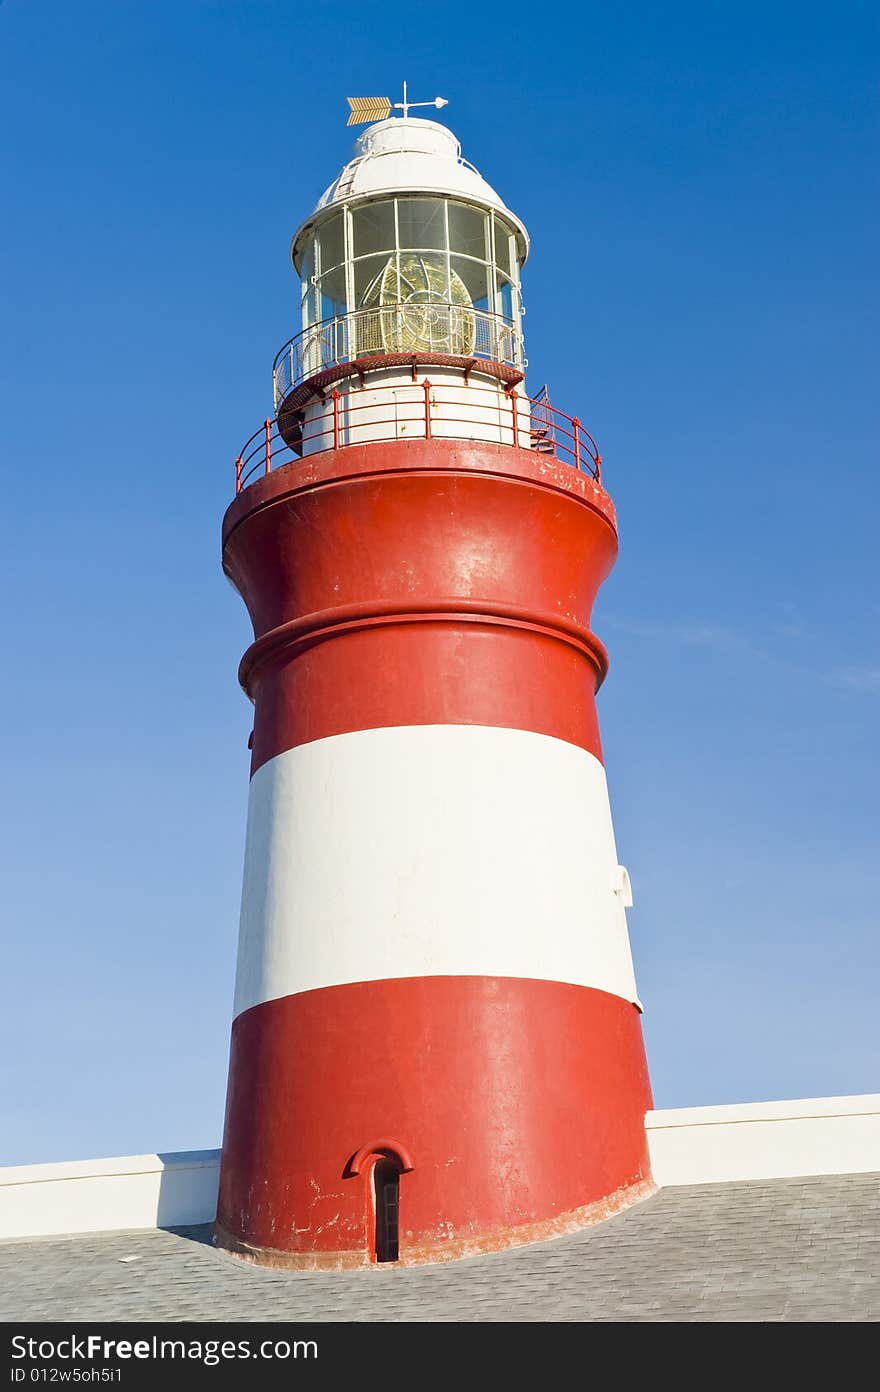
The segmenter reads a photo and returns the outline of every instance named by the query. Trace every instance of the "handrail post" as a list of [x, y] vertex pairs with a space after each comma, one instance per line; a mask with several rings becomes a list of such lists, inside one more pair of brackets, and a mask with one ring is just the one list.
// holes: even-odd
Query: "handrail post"
[[333, 446], [334, 450], [340, 449], [340, 412], [339, 407], [340, 393], [337, 388], [332, 393], [333, 429]]
[[595, 457], [595, 478], [597, 482], [601, 484], [601, 474], [602, 458], [597, 450]]
[[513, 445], [517, 446], [519, 442], [518, 439], [518, 412], [517, 408], [518, 394], [515, 387], [511, 391], [510, 395], [512, 411], [513, 431]]
[[432, 439], [432, 434], [430, 392], [431, 390], [431, 383], [427, 378], [423, 384], [423, 388], [425, 396], [425, 439]]
[[235, 465], [235, 492], [237, 496], [240, 493], [242, 486], [243, 460], [241, 454], [236, 458]]
[[573, 439], [574, 461], [575, 468], [580, 471], [581, 466], [580, 457], [580, 422], [578, 417], [572, 418], [573, 432]]
[[265, 439], [265, 445], [264, 449], [265, 455], [265, 473], [270, 474], [272, 465], [272, 441], [271, 437], [272, 427], [272, 419], [267, 417], [264, 423]]

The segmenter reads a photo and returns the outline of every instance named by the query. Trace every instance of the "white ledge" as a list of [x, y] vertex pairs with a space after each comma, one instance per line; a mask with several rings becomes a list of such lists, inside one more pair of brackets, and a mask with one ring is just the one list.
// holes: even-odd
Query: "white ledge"
[[0, 1171], [0, 1240], [127, 1229], [174, 1227], [212, 1221], [216, 1212], [220, 1151], [190, 1151], [5, 1168]]
[[765, 1102], [716, 1105], [691, 1108], [657, 1110], [646, 1113], [646, 1128], [650, 1130], [674, 1127], [741, 1123], [872, 1114], [880, 1111], [880, 1094], [861, 1095]]
[[46, 1183], [96, 1177], [109, 1177], [145, 1174], [175, 1170], [218, 1168], [220, 1150], [209, 1150], [108, 1158], [86, 1161], [55, 1162], [26, 1166], [0, 1168], [0, 1186], [26, 1184]]
[[645, 1116], [654, 1179], [661, 1186], [670, 1186], [829, 1175], [880, 1172], [880, 1094], [652, 1111]]

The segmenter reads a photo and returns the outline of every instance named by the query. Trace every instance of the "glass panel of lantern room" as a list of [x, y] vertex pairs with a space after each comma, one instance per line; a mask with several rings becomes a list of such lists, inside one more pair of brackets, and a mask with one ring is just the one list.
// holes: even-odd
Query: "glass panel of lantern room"
[[316, 292], [314, 283], [315, 251], [314, 236], [305, 247], [301, 260], [302, 316], [302, 328], [305, 329], [315, 322], [316, 314]]
[[485, 312], [490, 308], [490, 287], [489, 268], [484, 261], [453, 254], [450, 259], [451, 299], [453, 303]]
[[396, 300], [396, 255], [392, 252], [363, 258], [354, 262], [354, 294], [356, 303], [359, 308], [368, 307], [379, 304], [383, 298], [387, 301], [392, 292]]
[[359, 312], [350, 324], [350, 355], [361, 356], [393, 350], [381, 305], [397, 300], [397, 265], [395, 199], [385, 199], [354, 209], [351, 215], [351, 291], [354, 305]]
[[519, 265], [516, 238], [512, 229], [498, 217], [494, 216], [494, 258], [496, 266], [500, 269], [513, 281], [514, 285], [519, 285]]
[[396, 253], [392, 251], [356, 259], [353, 264], [353, 288], [355, 303], [360, 311], [351, 320], [352, 356], [360, 356], [394, 350], [394, 344], [390, 341], [388, 332], [390, 311], [383, 310], [382, 305], [398, 304], [398, 290]]
[[519, 328], [519, 319], [517, 301], [517, 291], [511, 280], [500, 270], [495, 268], [495, 313], [497, 317], [494, 321], [499, 342], [499, 359], [519, 366], [521, 354], [518, 332]]
[[509, 277], [496, 268], [495, 277], [495, 312], [500, 315], [509, 323], [514, 319], [515, 307], [514, 288]]
[[339, 212], [328, 219], [318, 228], [318, 238], [320, 247], [321, 269], [323, 273], [329, 272], [343, 264], [345, 259], [344, 236], [344, 220], [343, 213]]
[[512, 279], [515, 271], [515, 242], [511, 231], [498, 216], [493, 216], [494, 246], [494, 260], [497, 267]]
[[320, 295], [318, 307], [319, 319], [323, 321], [344, 315], [347, 309], [344, 228], [344, 214], [340, 212], [321, 225], [316, 234], [316, 274]]
[[500, 269], [509, 274], [512, 285], [512, 317], [519, 330], [522, 311], [522, 304], [520, 294], [520, 265], [516, 237], [513, 231], [496, 218], [495, 229], [497, 263]]
[[301, 357], [299, 364], [295, 364], [292, 352], [289, 367], [290, 386], [299, 372], [305, 377], [326, 367], [325, 350], [321, 340], [321, 332], [315, 327], [320, 319], [320, 294], [316, 272], [317, 256], [317, 236], [313, 233], [302, 254], [300, 265], [302, 294], [301, 305], [301, 321], [302, 335], [299, 349]]
[[491, 325], [486, 316], [474, 313], [474, 309], [485, 310], [487, 306], [487, 282], [488, 268], [484, 262], [462, 256], [452, 255], [450, 259], [449, 330], [449, 341], [444, 351], [463, 356], [495, 357], [491, 341]]
[[445, 199], [400, 198], [398, 202], [397, 212], [398, 220], [398, 245], [402, 249], [445, 251], [447, 242], [445, 215]]
[[389, 199], [357, 208], [352, 213], [352, 257], [358, 258], [383, 252], [388, 256], [395, 252], [395, 224], [394, 199]]
[[451, 252], [472, 257], [482, 261], [490, 259], [487, 241], [488, 221], [486, 214], [474, 208], [462, 204], [450, 203], [448, 207], [449, 242]]
[[403, 303], [448, 303], [450, 298], [445, 199], [402, 198], [397, 200], [397, 217], [399, 260], [399, 300]]

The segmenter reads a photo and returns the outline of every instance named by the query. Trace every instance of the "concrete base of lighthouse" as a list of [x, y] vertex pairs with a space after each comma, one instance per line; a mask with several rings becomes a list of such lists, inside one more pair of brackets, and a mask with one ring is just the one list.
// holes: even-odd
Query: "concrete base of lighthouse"
[[[546, 1241], [581, 1231], [625, 1211], [656, 1193], [657, 1185], [649, 1178], [621, 1189], [603, 1199], [551, 1219], [538, 1221], [480, 1236], [440, 1242], [431, 1241], [404, 1249], [394, 1265], [409, 1266], [444, 1263]], [[362, 1248], [344, 1252], [292, 1252], [252, 1246], [233, 1237], [218, 1223], [214, 1228], [216, 1245], [239, 1259], [279, 1270], [304, 1271], [333, 1271], [372, 1268], [378, 1270], [389, 1269], [391, 1264], [377, 1265], [369, 1252]]]

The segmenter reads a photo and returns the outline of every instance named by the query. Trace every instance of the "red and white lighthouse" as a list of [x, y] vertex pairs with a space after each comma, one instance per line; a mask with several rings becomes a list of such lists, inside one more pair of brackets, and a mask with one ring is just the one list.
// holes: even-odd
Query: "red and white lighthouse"
[[239, 672], [255, 710], [245, 871], [217, 1231], [219, 1243], [266, 1264], [312, 1268], [443, 1260], [545, 1238], [608, 1216], [652, 1189], [643, 1117], [651, 1102], [625, 914], [630, 884], [616, 854], [594, 701], [608, 658], [589, 626], [593, 601], [617, 554], [616, 517], [585, 427], [525, 389], [519, 276], [529, 248], [524, 226], [468, 162], [447, 127], [405, 115], [369, 126], [347, 164], [292, 240], [292, 259], [302, 284], [301, 329], [275, 360], [275, 411], [236, 461], [237, 493], [223, 520], [223, 567], [245, 600], [256, 632]]

